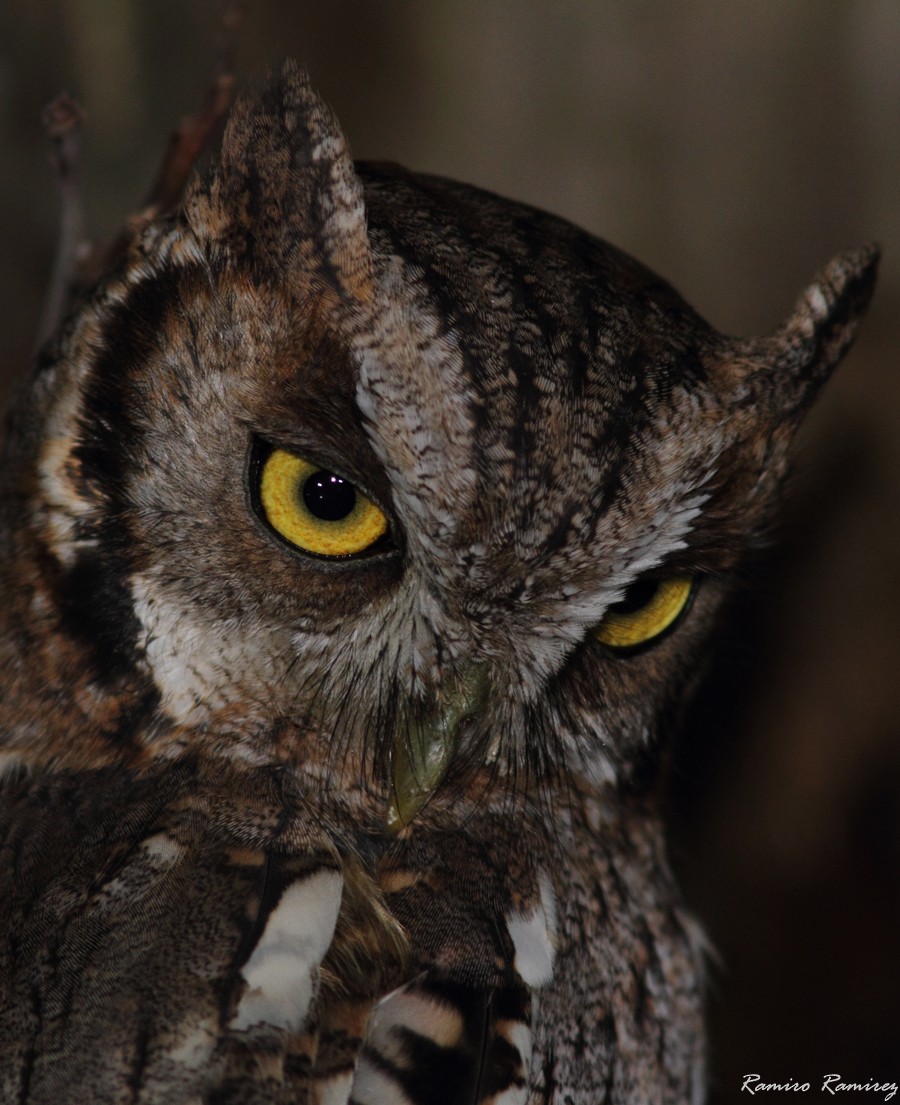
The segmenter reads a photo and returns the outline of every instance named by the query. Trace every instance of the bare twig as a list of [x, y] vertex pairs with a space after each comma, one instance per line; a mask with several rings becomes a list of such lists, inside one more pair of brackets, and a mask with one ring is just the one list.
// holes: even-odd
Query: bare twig
[[234, 59], [237, 37], [243, 23], [244, 12], [242, 4], [234, 4], [227, 11], [224, 17], [211, 80], [199, 110], [185, 117], [171, 136], [154, 184], [146, 198], [142, 210], [127, 220], [122, 230], [106, 249], [94, 251], [87, 257], [81, 273], [83, 286], [87, 286], [119, 261], [138, 229], [160, 215], [174, 210], [181, 199], [191, 171], [229, 109], [234, 85]]
[[52, 143], [52, 163], [60, 189], [60, 233], [50, 281], [45, 298], [38, 333], [38, 345], [43, 344], [60, 324], [68, 304], [79, 264], [82, 216], [77, 177], [79, 149], [79, 132], [83, 114], [77, 103], [66, 93], [61, 93], [45, 108], [43, 121]]
[[81, 212], [76, 180], [78, 153], [78, 128], [83, 115], [75, 102], [65, 94], [58, 96], [46, 110], [44, 120], [54, 144], [54, 162], [62, 194], [62, 223], [59, 243], [40, 325], [40, 344], [47, 340], [60, 323], [71, 303], [120, 261], [141, 228], [159, 215], [175, 210], [181, 199], [191, 171], [229, 109], [234, 85], [234, 59], [237, 37], [243, 23], [243, 4], [233, 4], [225, 14], [212, 77], [199, 110], [183, 119], [171, 136], [157, 176], [141, 211], [129, 218], [114, 239], [105, 245], [93, 246], [80, 242]]
[[173, 209], [180, 200], [187, 180], [199, 157], [217, 126], [228, 111], [234, 86], [234, 59], [237, 36], [243, 26], [244, 6], [236, 4], [229, 8], [225, 16], [211, 84], [198, 111], [185, 117], [171, 136], [159, 173], [147, 199], [145, 213], [151, 216]]

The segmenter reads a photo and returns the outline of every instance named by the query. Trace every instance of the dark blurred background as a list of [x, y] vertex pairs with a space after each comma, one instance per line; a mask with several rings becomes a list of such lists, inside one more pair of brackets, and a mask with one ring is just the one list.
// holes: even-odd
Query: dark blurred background
[[[669, 279], [721, 330], [744, 335], [774, 328], [816, 270], [836, 251], [874, 237], [885, 247], [881, 283], [860, 339], [804, 428], [780, 543], [747, 568], [748, 592], [737, 601], [675, 760], [673, 851], [692, 905], [704, 922], [719, 959], [712, 972], [714, 1102], [738, 1100], [742, 1075], [757, 1071], [768, 1081], [811, 1080], [839, 1071], [847, 1080], [900, 1079], [900, 244], [900, 6], [895, 0], [610, 2], [579, 0], [332, 0], [251, 2], [239, 52], [240, 74], [257, 74], [286, 54], [303, 60], [342, 121], [354, 152], [468, 180], [561, 213], [633, 253]], [[196, 105], [207, 84], [223, 6], [215, 0], [4, 0], [0, 13], [0, 381], [3, 393], [28, 365], [56, 238], [57, 205], [40, 110], [60, 88], [75, 94], [86, 112], [80, 169], [89, 236], [107, 238], [146, 193], [171, 126]]]

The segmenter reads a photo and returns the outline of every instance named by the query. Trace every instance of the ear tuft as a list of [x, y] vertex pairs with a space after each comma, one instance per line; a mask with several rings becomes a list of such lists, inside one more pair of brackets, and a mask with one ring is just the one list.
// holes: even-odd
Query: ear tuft
[[796, 381], [804, 389], [826, 379], [853, 342], [860, 321], [871, 298], [876, 279], [879, 254], [877, 246], [870, 244], [838, 255], [820, 272], [798, 300], [794, 310], [786, 321], [767, 341], [770, 357], [773, 346], [778, 367]]
[[342, 301], [365, 299], [370, 295], [371, 268], [362, 190], [344, 137], [334, 113], [312, 89], [306, 72], [289, 59], [263, 86], [240, 97], [233, 108], [224, 134], [219, 162], [209, 187], [199, 181], [185, 204], [186, 215], [198, 238], [212, 239], [234, 257], [247, 259], [264, 275], [289, 283], [293, 280], [334, 290]]

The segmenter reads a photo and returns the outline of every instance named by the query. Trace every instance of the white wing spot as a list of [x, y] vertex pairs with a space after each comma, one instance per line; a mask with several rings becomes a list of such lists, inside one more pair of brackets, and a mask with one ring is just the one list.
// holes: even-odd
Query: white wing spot
[[420, 993], [400, 989], [384, 999], [378, 1004], [368, 1030], [368, 1041], [400, 1068], [406, 1065], [406, 1060], [399, 1049], [402, 1037], [392, 1037], [392, 1030], [397, 1027], [406, 1027], [443, 1048], [459, 1047], [462, 1039], [464, 1027], [462, 1015], [455, 1009], [440, 1003]]
[[524, 982], [531, 987], [539, 987], [549, 982], [553, 975], [554, 949], [551, 934], [555, 909], [551, 893], [547, 899], [549, 883], [545, 882], [541, 887], [541, 901], [529, 914], [511, 913], [507, 918], [507, 927], [515, 949], [514, 967]]
[[352, 1086], [353, 1071], [346, 1071], [333, 1076], [325, 1081], [319, 1082], [315, 1088], [315, 1099], [316, 1105], [348, 1105]]
[[353, 1085], [353, 1105], [414, 1105], [394, 1079], [388, 1074], [382, 1071], [363, 1055], [358, 1062], [356, 1075]]
[[169, 865], [176, 863], [184, 853], [184, 847], [167, 833], [161, 832], [145, 839], [142, 845], [143, 849], [148, 856], [162, 864]]
[[498, 1032], [519, 1053], [520, 1063], [519, 1076], [522, 1080], [522, 1084], [512, 1084], [496, 1094], [484, 1100], [484, 1105], [527, 1105], [529, 1094], [528, 1079], [532, 1053], [532, 1034], [528, 1025], [520, 1021], [498, 1023]]
[[209, 1063], [218, 1040], [218, 1032], [211, 1022], [204, 1020], [199, 1025], [190, 1021], [184, 1022], [179, 1028], [177, 1036], [178, 1042], [167, 1053], [168, 1060], [189, 1070], [198, 1071], [205, 1068]]
[[244, 1030], [254, 1025], [262, 1024], [297, 1032], [304, 1022], [313, 996], [316, 971], [332, 940], [341, 902], [343, 881], [339, 873], [332, 870], [322, 870], [288, 887], [270, 916], [260, 939], [242, 972], [248, 986], [231, 1023], [236, 1030]]
[[527, 1105], [529, 1091], [527, 1086], [511, 1086], [489, 1101], [486, 1105]]
[[532, 1034], [528, 1025], [520, 1021], [516, 1021], [508, 1025], [504, 1034], [509, 1043], [518, 1051], [522, 1063], [523, 1073], [527, 1075], [532, 1055]]

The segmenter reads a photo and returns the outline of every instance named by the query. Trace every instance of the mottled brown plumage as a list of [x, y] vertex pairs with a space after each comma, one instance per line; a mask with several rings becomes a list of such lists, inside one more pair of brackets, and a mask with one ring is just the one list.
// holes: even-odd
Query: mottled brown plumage
[[[350, 160], [336, 121], [292, 64], [235, 107], [213, 170], [192, 182], [181, 207], [135, 225], [123, 260], [79, 306], [43, 353], [11, 414], [3, 459], [0, 540], [0, 1097], [5, 1103], [318, 1103], [324, 1105], [701, 1102], [704, 1093], [703, 940], [683, 906], [668, 866], [654, 768], [737, 563], [770, 523], [798, 419], [849, 344], [873, 286], [876, 255], [869, 247], [837, 257], [811, 285], [784, 326], [768, 339], [738, 341], [716, 334], [668, 285], [628, 257], [559, 219], [460, 184]], [[379, 524], [345, 554], [333, 552], [363, 510]], [[330, 533], [325, 553], [302, 535]]]

